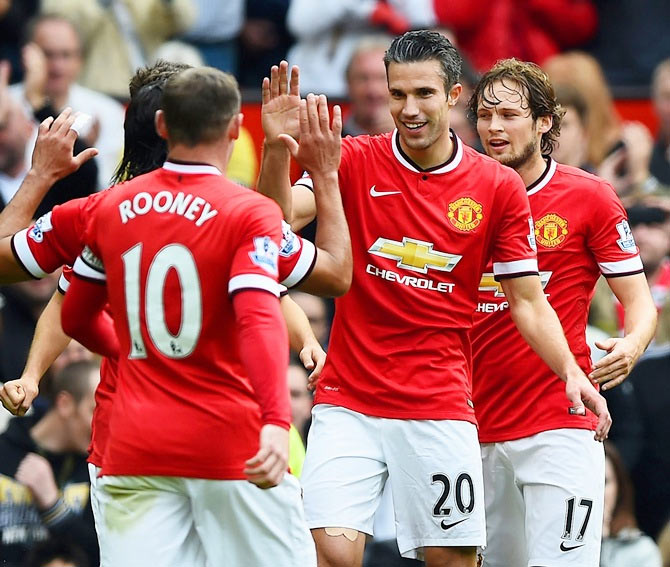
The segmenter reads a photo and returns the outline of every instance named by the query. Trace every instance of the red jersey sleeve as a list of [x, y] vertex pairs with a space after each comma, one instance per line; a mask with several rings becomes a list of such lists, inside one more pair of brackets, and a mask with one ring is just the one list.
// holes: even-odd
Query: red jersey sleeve
[[87, 217], [102, 193], [98, 193], [89, 197], [71, 200], [62, 205], [56, 206], [53, 210], [39, 218], [33, 225], [16, 233], [12, 238], [11, 245], [17, 262], [34, 278], [41, 278], [54, 271], [64, 264], [72, 265], [82, 249]]
[[606, 277], [614, 277], [642, 273], [643, 267], [635, 241], [628, 222], [625, 210], [614, 190], [608, 183], [602, 182], [597, 189], [596, 199], [600, 201], [597, 214], [591, 215], [587, 237], [588, 241], [588, 246], [597, 261], [602, 274]]
[[248, 204], [244, 221], [240, 223], [241, 233], [232, 262], [228, 287], [228, 293], [233, 294], [244, 289], [261, 289], [269, 292], [278, 297], [282, 288], [278, 283], [278, 263], [280, 244], [282, 239], [281, 212], [278, 205], [268, 199]]
[[493, 247], [491, 256], [493, 261], [493, 271], [496, 279], [538, 274], [538, 268], [536, 254], [534, 228], [528, 199], [523, 182], [517, 174], [510, 171], [505, 173], [500, 186], [498, 188], [496, 208], [500, 217], [493, 236]]

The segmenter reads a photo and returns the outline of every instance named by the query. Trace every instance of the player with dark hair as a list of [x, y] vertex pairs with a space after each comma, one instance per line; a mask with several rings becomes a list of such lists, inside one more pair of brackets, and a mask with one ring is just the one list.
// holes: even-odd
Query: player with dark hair
[[[303, 476], [305, 513], [316, 543], [320, 563], [333, 567], [361, 565], [366, 533], [371, 533], [372, 519], [387, 477], [391, 480], [399, 548], [404, 557], [424, 557], [427, 566], [473, 567], [476, 546], [485, 544], [484, 499], [480, 453], [470, 389], [471, 364], [468, 331], [471, 325], [482, 266], [492, 257], [496, 276], [507, 293], [520, 331], [564, 380], [573, 411], [584, 412], [583, 401], [600, 414], [599, 437], [605, 437], [611, 423], [605, 404], [571, 355], [557, 319], [543, 295], [534, 252], [529, 205], [522, 182], [515, 173], [466, 146], [449, 129], [449, 115], [460, 94], [460, 58], [454, 47], [439, 33], [416, 30], [395, 39], [385, 56], [391, 111], [397, 130], [385, 135], [344, 138], [339, 181], [353, 246], [354, 276], [350, 292], [337, 300], [328, 359], [318, 384]], [[262, 189], [277, 199], [296, 230], [316, 215], [309, 176], [302, 178], [291, 193], [287, 184], [264, 185]], [[264, 121], [280, 121], [306, 103], [280, 95], [270, 92], [264, 102]], [[280, 137], [296, 156], [300, 151], [287, 134], [298, 137], [294, 123], [284, 119], [285, 133]]]
[[[226, 180], [223, 175], [241, 124], [240, 95], [234, 77], [212, 68], [192, 68], [174, 75], [165, 84], [156, 121], [157, 132], [168, 141], [168, 159], [160, 169], [138, 177], [102, 195], [87, 217], [86, 247], [74, 266], [75, 277], [63, 305], [63, 329], [86, 346], [112, 358], [118, 349], [118, 379], [100, 480], [105, 507], [101, 556], [106, 565], [143, 566], [153, 560], [162, 565], [315, 565], [314, 545], [304, 523], [298, 481], [286, 472], [290, 415], [285, 378], [288, 339], [279, 308], [278, 261], [282, 236], [280, 211], [273, 201]], [[119, 342], [96, 343], [90, 330], [100, 318], [108, 297]], [[337, 169], [339, 142], [338, 116], [328, 133], [331, 169]]]
[[[606, 388], [622, 383], [653, 336], [656, 314], [624, 209], [610, 184], [575, 167], [558, 164], [549, 156], [558, 135], [563, 113], [547, 76], [537, 65], [512, 59], [499, 62], [479, 82], [469, 103], [484, 149], [489, 156], [515, 169], [525, 183], [534, 220], [540, 276], [547, 298], [558, 315], [573, 353], [583, 371]], [[565, 398], [563, 380], [529, 347], [515, 328], [516, 319], [507, 289], [495, 280], [495, 265], [488, 262], [480, 283], [478, 304], [471, 335], [473, 356], [473, 395], [482, 446], [488, 544], [484, 552], [484, 565], [495, 567], [561, 565], [598, 565], [603, 511], [604, 463], [603, 447], [592, 438], [598, 422], [593, 414], [576, 415]], [[585, 335], [589, 304], [599, 275], [603, 275], [626, 310], [626, 336], [595, 343], [608, 353], [592, 367]]]

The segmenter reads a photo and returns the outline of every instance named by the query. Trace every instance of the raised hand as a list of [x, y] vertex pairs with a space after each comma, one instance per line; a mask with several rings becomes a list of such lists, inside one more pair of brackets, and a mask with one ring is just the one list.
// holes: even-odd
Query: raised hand
[[20, 379], [5, 382], [0, 388], [0, 401], [7, 410], [14, 415], [19, 416], [23, 416], [31, 406], [32, 402], [39, 392], [38, 387], [39, 381], [23, 375]]
[[299, 83], [299, 70], [297, 66], [292, 66], [289, 80], [288, 62], [282, 60], [279, 65], [271, 68], [270, 78], [264, 78], [262, 84], [262, 106], [261, 110], [262, 124], [267, 144], [272, 145], [279, 144], [279, 134], [288, 134], [297, 140], [300, 134], [299, 113], [300, 104]]
[[300, 144], [293, 137], [284, 133], [278, 136], [284, 142], [293, 156], [303, 168], [313, 175], [337, 172], [340, 162], [342, 121], [341, 110], [338, 105], [333, 107], [333, 118], [331, 127], [327, 99], [325, 95], [316, 96], [310, 93], [305, 100], [301, 100], [299, 117], [300, 131]]
[[84, 163], [98, 154], [98, 150], [94, 148], [87, 148], [77, 155], [73, 155], [74, 144], [77, 137], [77, 132], [71, 128], [77, 116], [67, 107], [55, 120], [51, 117], [44, 120], [39, 126], [38, 135], [32, 157], [32, 170], [41, 177], [47, 178], [52, 183], [61, 179], [77, 170]]

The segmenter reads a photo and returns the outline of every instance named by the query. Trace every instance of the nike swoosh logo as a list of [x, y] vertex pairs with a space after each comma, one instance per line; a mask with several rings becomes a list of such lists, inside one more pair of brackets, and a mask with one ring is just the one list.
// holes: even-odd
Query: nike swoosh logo
[[458, 521], [447, 525], [445, 520], [442, 520], [440, 525], [443, 530], [447, 530], [467, 520], [467, 518], [465, 518]]
[[560, 550], [564, 552], [570, 551], [582, 547], [586, 544], [582, 544], [573, 546], [564, 546], [566, 545], [563, 541], [560, 545]]
[[399, 194], [402, 192], [398, 191], [378, 191], [375, 189], [377, 185], [373, 185], [370, 189], [370, 195], [373, 197], [378, 197], [390, 195]]

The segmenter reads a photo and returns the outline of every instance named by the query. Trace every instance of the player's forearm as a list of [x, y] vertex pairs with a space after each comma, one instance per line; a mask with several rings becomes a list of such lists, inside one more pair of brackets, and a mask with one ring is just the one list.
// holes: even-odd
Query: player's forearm
[[329, 287], [323, 291], [333, 296], [338, 296], [347, 292], [351, 284], [352, 274], [352, 254], [350, 236], [339, 190], [339, 182], [337, 172], [333, 172], [326, 174], [313, 176], [314, 190], [317, 214], [319, 220], [316, 233], [316, 245], [318, 249], [317, 264], [327, 262], [328, 276], [324, 282]]
[[61, 311], [63, 300], [63, 296], [60, 292], [56, 291], [40, 316], [36, 325], [35, 331], [24, 369], [21, 378], [33, 380], [37, 385], [50, 366], [65, 349], [71, 340], [63, 331], [61, 325]]
[[529, 300], [525, 299], [514, 302], [510, 301], [510, 313], [519, 331], [528, 344], [561, 379], [565, 381], [569, 376], [582, 373], [569, 347], [559, 320], [555, 312], [543, 295]]
[[656, 331], [657, 317], [657, 310], [652, 299], [646, 279], [642, 273], [634, 276], [624, 278], [609, 278], [608, 283], [621, 303], [624, 309], [624, 337], [635, 345], [637, 355], [635, 361], [643, 353], [653, 338]]
[[17, 262], [11, 247], [11, 236], [0, 237], [0, 284], [8, 284], [27, 280], [31, 279], [28, 273]]
[[279, 204], [285, 219], [290, 225], [292, 221], [292, 201], [290, 177], [290, 154], [286, 146], [282, 143], [271, 145], [264, 141], [260, 169], [257, 185], [257, 191], [271, 198]]
[[283, 317], [286, 323], [289, 345], [294, 352], [298, 353], [307, 346], [318, 343], [307, 317], [301, 307], [287, 295], [281, 298], [280, 304]]
[[267, 292], [260, 290], [242, 290], [233, 297], [233, 304], [238, 331], [239, 352], [260, 407], [262, 423], [278, 425], [288, 430], [290, 423], [290, 409], [286, 379], [288, 363], [288, 352], [286, 347], [288, 342], [287, 330], [276, 298]]
[[0, 237], [11, 235], [29, 225], [38, 206], [52, 185], [56, 180], [33, 169], [30, 169], [17, 192], [0, 214]]

